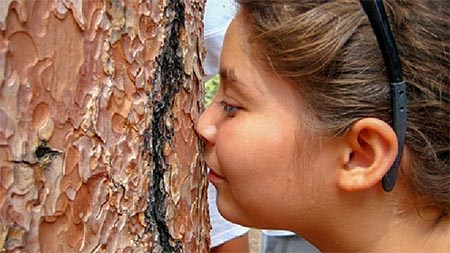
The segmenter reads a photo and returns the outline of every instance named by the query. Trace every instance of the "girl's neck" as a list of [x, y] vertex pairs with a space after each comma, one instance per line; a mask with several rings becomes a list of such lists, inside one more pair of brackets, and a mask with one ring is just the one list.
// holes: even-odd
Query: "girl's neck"
[[[435, 210], [427, 210], [419, 212], [410, 210], [406, 213], [395, 214], [387, 212], [378, 212], [372, 209], [372, 212], [347, 213], [346, 217], [335, 224], [330, 223], [331, 219], [326, 219], [322, 225], [327, 232], [313, 229], [310, 231], [298, 231], [300, 235], [304, 234], [306, 239], [315, 245], [323, 252], [347, 252], [376, 253], [393, 252], [398, 253], [446, 252], [450, 252], [450, 219], [448, 216], [442, 217], [437, 223], [437, 217], [439, 217], [439, 212]], [[309, 232], [313, 234], [311, 238], [306, 238]]]
[[436, 224], [436, 219], [427, 219], [427, 217], [419, 216], [415, 214], [411, 214], [410, 216], [401, 217], [393, 221], [385, 235], [366, 248], [361, 250], [361, 252], [403, 252], [407, 253], [434, 252], [450, 252], [450, 221], [448, 216], [440, 219]]

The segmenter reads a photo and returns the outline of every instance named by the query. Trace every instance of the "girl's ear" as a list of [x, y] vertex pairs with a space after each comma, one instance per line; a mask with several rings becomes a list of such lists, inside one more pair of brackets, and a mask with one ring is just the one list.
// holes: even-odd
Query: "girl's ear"
[[394, 161], [397, 154], [398, 145], [396, 136], [394, 130], [385, 122], [376, 118], [365, 118], [356, 122], [345, 136], [344, 143], [345, 147], [342, 154], [343, 164], [339, 169], [337, 181], [339, 189], [347, 191], [363, 191], [378, 185], [381, 187], [381, 183], [382, 178], [390, 168]]

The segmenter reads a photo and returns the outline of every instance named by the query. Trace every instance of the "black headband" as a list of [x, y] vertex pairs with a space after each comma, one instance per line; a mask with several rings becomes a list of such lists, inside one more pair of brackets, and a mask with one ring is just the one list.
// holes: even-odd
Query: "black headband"
[[360, 2], [368, 17], [377, 39], [381, 51], [383, 56], [390, 83], [391, 89], [392, 122], [392, 126], [396, 134], [398, 143], [398, 150], [396, 158], [391, 167], [382, 180], [383, 189], [387, 192], [392, 191], [396, 181], [404, 144], [406, 132], [407, 114], [407, 103], [406, 86], [403, 80], [400, 60], [396, 46], [388, 21], [382, 0], [361, 0]]

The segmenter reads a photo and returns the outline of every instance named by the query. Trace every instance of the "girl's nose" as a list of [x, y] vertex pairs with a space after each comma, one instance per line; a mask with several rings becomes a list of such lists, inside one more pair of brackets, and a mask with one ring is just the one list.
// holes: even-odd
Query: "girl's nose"
[[213, 144], [214, 144], [216, 137], [217, 133], [217, 129], [214, 114], [214, 110], [211, 105], [206, 111], [202, 113], [197, 122], [195, 126], [195, 129], [197, 133], [207, 146]]

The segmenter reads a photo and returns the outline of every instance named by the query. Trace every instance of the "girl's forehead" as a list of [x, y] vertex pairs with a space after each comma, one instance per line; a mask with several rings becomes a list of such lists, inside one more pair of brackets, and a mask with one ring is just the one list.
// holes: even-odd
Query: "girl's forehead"
[[248, 51], [256, 46], [254, 42], [253, 44], [250, 39], [251, 32], [249, 20], [248, 19], [242, 11], [239, 11], [236, 15], [232, 20], [228, 28], [227, 34], [228, 33], [232, 33], [234, 37], [238, 36], [239, 40], [239, 45], [243, 50]]

